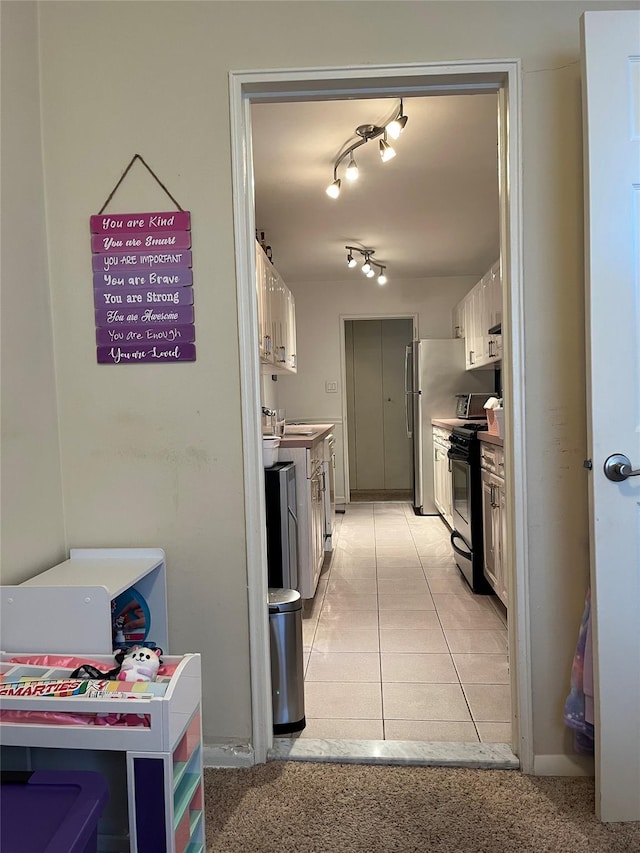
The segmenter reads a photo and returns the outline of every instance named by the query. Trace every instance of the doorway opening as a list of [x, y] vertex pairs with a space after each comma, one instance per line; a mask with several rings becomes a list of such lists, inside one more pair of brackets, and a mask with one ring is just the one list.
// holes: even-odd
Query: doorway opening
[[349, 501], [354, 502], [410, 501], [413, 493], [412, 444], [406, 421], [404, 360], [406, 351], [414, 336], [414, 320], [410, 318], [372, 318], [368, 319], [344, 319], [344, 368], [346, 408]]
[[387, 96], [391, 88], [395, 94], [493, 91], [498, 93], [502, 129], [500, 230], [505, 272], [505, 394], [512, 402], [508, 433], [511, 440], [508, 452], [510, 496], [508, 512], [515, 583], [512, 595], [513, 612], [519, 617], [509, 622], [512, 657], [511, 677], [515, 721], [513, 744], [525, 773], [532, 764], [527, 579], [525, 530], [526, 486], [524, 467], [521, 378], [523, 370], [521, 299], [520, 171], [519, 110], [519, 63], [511, 61], [486, 63], [355, 69], [231, 73], [231, 80], [234, 189], [242, 381], [249, 582], [253, 728], [255, 761], [264, 761], [273, 743], [271, 732], [268, 632], [264, 604], [266, 596], [266, 559], [261, 533], [264, 505], [261, 487], [259, 406], [260, 400], [252, 239], [255, 229], [251, 148], [251, 103], [256, 101], [319, 100], [335, 98]]

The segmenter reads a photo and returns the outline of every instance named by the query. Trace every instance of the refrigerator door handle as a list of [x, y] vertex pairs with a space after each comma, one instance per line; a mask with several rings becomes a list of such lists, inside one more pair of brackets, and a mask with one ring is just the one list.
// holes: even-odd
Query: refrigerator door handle
[[411, 363], [410, 359], [412, 352], [412, 347], [408, 344], [405, 348], [404, 382], [405, 402], [405, 419], [406, 435], [408, 439], [413, 439], [413, 409], [414, 405], [413, 394], [414, 392], [412, 388], [409, 388], [409, 378], [410, 376], [409, 367]]
[[408, 387], [409, 383], [409, 359], [411, 351], [411, 348], [408, 344], [405, 348], [405, 354], [404, 377], [404, 391], [405, 395], [408, 395], [411, 389]]

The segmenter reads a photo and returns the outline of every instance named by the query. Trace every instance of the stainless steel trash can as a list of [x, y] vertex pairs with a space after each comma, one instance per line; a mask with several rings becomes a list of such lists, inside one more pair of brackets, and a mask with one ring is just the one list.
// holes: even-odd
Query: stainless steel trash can
[[302, 621], [302, 601], [299, 591], [288, 589], [269, 589], [269, 616], [273, 713], [273, 726], [275, 735], [301, 731], [306, 726], [304, 703]]

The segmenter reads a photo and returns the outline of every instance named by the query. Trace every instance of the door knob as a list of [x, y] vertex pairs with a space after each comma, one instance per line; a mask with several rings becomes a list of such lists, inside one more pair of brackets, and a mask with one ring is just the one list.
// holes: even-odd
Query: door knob
[[607, 478], [615, 482], [623, 481], [632, 476], [640, 476], [640, 469], [632, 470], [632, 466], [628, 457], [622, 454], [613, 454], [608, 457], [604, 464], [604, 472]]

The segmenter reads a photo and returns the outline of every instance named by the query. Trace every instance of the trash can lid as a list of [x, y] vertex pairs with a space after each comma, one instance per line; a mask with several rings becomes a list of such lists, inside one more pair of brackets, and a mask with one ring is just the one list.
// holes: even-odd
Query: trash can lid
[[302, 608], [301, 594], [296, 590], [280, 588], [272, 588], [268, 590], [269, 606], [269, 613], [278, 613], [294, 611]]

